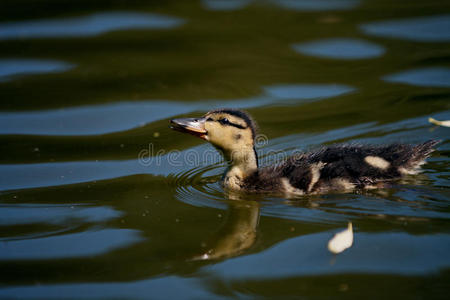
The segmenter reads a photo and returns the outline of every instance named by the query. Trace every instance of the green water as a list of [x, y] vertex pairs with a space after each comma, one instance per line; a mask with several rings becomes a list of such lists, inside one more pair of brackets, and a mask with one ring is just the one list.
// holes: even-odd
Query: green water
[[[206, 1], [58, 1], [4, 0], [0, 2], [0, 246], [0, 299], [80, 299], [353, 298], [447, 298], [450, 291], [450, 224], [449, 129], [428, 124], [428, 116], [440, 120], [450, 120], [450, 1], [326, 0]], [[407, 177], [390, 188], [364, 192], [304, 197], [295, 200], [251, 195], [236, 198], [225, 194], [218, 182], [225, 166], [213, 148], [202, 141], [168, 129], [170, 118], [200, 115], [216, 107], [245, 108], [258, 121], [260, 136], [257, 151], [264, 166], [298, 149], [306, 150], [333, 143], [417, 143], [432, 139], [442, 140], [420, 175]], [[354, 224], [354, 246], [341, 254], [333, 256], [326, 248], [328, 240], [350, 221]]]

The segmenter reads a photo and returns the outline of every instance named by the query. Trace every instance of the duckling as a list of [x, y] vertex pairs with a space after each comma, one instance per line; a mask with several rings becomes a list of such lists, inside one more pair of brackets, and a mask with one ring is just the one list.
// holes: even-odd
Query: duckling
[[171, 120], [171, 128], [178, 131], [191, 134], [209, 142], [220, 151], [229, 165], [222, 178], [221, 183], [225, 189], [261, 193], [281, 193], [287, 195], [321, 194], [332, 192], [346, 192], [358, 189], [368, 189], [382, 187], [388, 183], [407, 174], [415, 174], [428, 156], [435, 150], [431, 148], [439, 142], [432, 140], [417, 145], [395, 144], [378, 146], [366, 145], [336, 145], [321, 148], [316, 151], [296, 154], [277, 164], [262, 168], [258, 164], [258, 157], [255, 148], [256, 124], [249, 114], [241, 110], [233, 109], [218, 109], [206, 113], [203, 117], [175, 119]]

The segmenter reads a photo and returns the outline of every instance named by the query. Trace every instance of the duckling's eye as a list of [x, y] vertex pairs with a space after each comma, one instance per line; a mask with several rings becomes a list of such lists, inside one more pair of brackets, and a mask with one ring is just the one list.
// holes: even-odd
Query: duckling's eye
[[210, 117], [208, 117], [206, 121], [212, 121], [214, 120]]
[[227, 118], [223, 118], [219, 120], [220, 123], [224, 125], [229, 124], [230, 124], [229, 120]]

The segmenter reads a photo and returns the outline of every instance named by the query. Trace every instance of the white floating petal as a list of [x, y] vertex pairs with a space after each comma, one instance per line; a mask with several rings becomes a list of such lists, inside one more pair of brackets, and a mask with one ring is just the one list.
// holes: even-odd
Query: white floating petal
[[329, 251], [335, 254], [341, 253], [342, 252], [353, 245], [353, 235], [352, 224], [350, 221], [348, 224], [348, 228], [345, 230], [334, 235], [334, 237], [329, 241], [328, 246]]
[[450, 120], [442, 121], [440, 121], [430, 117], [430, 118], [427, 120], [431, 123], [439, 126], [450, 127]]

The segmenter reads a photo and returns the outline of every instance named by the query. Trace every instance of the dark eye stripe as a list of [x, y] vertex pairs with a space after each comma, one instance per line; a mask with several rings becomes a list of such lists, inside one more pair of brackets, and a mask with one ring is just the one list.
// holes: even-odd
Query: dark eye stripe
[[243, 129], [248, 128], [241, 125], [229, 122], [223, 125], [230, 125], [240, 129]]
[[[228, 125], [241, 129], [243, 129], [247, 128], [247, 126], [243, 126], [235, 123], [230, 122], [227, 118], [221, 118], [223, 119], [215, 120], [218, 122], [223, 125], [227, 126]], [[216, 121], [210, 118], [210, 117], [205, 121]]]
[[229, 122], [231, 121], [226, 120], [226, 122], [219, 122], [223, 125], [230, 125], [240, 129], [243, 129], [248, 128], [241, 125], [234, 123]]

